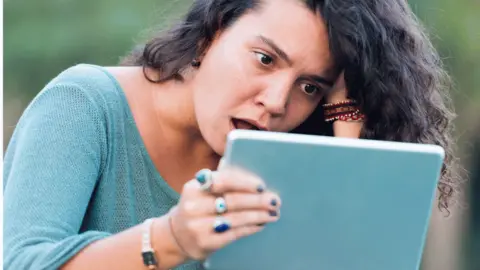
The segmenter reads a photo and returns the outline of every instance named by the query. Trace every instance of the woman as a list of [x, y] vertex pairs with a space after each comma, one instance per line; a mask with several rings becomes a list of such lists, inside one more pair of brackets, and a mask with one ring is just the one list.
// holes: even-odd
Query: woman
[[277, 195], [269, 191], [262, 180], [247, 172], [226, 168], [213, 173], [223, 153], [227, 133], [233, 129], [254, 129], [437, 144], [448, 150], [439, 191], [440, 208], [447, 208], [452, 191], [450, 122], [452, 115], [446, 106], [446, 76], [437, 55], [417, 24], [405, 1], [397, 0], [368, 1], [350, 0], [327, 1], [271, 0], [196, 0], [183, 21], [168, 32], [155, 37], [139, 51], [132, 52], [120, 67], [74, 66], [51, 81], [27, 108], [19, 122], [5, 156], [4, 188], [5, 204], [5, 268], [11, 269], [201, 269], [200, 261], [210, 253], [237, 239], [256, 233], [279, 219], [281, 201]]

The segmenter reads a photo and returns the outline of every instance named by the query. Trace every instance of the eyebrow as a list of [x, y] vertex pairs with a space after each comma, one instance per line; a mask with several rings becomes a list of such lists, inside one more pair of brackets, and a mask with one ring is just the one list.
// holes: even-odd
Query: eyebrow
[[276, 45], [274, 41], [264, 36], [260, 35], [259, 34], [258, 39], [270, 47], [274, 50], [276, 54], [290, 65], [292, 65], [292, 61], [291, 60], [285, 52], [285, 51], [281, 49], [278, 45]]
[[[258, 35], [257, 38], [268, 46], [275, 51], [276, 54], [290, 65], [294, 64], [293, 63], [292, 61], [285, 52], [285, 51], [280, 48], [274, 41], [262, 35]], [[323, 84], [331, 87], [332, 86], [334, 85], [334, 82], [325, 78], [321, 76], [315, 75], [304, 75], [306, 76], [301, 76], [305, 79], [307, 79], [312, 80], [319, 84]]]

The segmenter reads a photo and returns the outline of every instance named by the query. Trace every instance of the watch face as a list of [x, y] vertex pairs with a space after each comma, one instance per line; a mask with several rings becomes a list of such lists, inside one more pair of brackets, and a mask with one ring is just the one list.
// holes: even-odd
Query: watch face
[[146, 266], [150, 268], [148, 269], [155, 269], [157, 265], [157, 261], [153, 252], [154, 251], [144, 251], [146, 252], [142, 252], [142, 255], [145, 267]]

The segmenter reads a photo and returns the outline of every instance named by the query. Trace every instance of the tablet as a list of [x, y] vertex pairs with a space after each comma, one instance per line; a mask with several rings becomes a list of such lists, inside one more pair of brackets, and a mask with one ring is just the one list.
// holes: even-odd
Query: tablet
[[314, 269], [337, 270], [413, 270], [419, 269], [431, 212], [444, 156], [444, 149], [438, 146], [406, 143], [292, 134], [261, 131], [233, 130], [228, 137], [226, 150], [222, 163], [246, 169], [260, 176], [271, 190], [278, 192], [282, 199], [281, 217], [278, 222], [266, 225], [265, 229], [256, 234], [236, 241], [214, 253], [203, 262], [207, 270], [309, 270]]

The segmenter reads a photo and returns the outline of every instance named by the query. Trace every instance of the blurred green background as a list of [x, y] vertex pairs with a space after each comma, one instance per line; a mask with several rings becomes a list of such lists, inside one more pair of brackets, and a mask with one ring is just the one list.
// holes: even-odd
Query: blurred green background
[[[4, 149], [5, 149], [20, 115], [31, 100], [43, 87], [46, 83], [64, 69], [79, 63], [91, 63], [101, 65], [116, 65], [121, 57], [127, 53], [135, 43], [144, 40], [152, 30], [162, 28], [171, 23], [184, 11], [192, 1], [182, 0], [143, 0], [137, 1], [115, 0], [85, 0], [81, 1], [59, 0], [28, 1], [23, 0], [4, 2]], [[461, 269], [476, 270], [480, 269], [480, 234], [480, 60], [480, 2], [475, 0], [410, 0], [412, 8], [427, 27], [449, 70], [454, 79], [456, 86], [452, 94], [458, 116], [456, 123], [456, 133], [458, 140], [458, 156], [468, 172], [469, 181], [464, 184], [463, 191], [450, 217], [446, 218], [440, 213], [434, 211], [428, 237], [422, 269], [442, 270]]]

